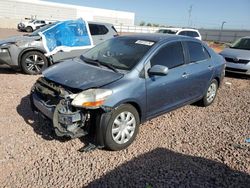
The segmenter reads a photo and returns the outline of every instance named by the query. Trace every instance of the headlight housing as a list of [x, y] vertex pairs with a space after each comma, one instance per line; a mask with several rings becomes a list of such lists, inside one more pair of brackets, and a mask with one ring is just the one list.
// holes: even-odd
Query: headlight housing
[[96, 109], [100, 107], [100, 106], [104, 104], [105, 100], [113, 93], [112, 90], [108, 89], [91, 89], [87, 90], [75, 95], [71, 95], [70, 97], [74, 99], [73, 100], [71, 103], [73, 106], [77, 107], [81, 107], [91, 109]]

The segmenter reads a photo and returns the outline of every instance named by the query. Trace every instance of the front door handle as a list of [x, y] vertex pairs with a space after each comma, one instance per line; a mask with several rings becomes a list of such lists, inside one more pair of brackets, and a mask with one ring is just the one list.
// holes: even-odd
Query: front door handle
[[188, 78], [189, 76], [189, 74], [185, 72], [182, 74], [182, 78]]
[[208, 68], [210, 70], [212, 70], [214, 67], [215, 66], [209, 65]]

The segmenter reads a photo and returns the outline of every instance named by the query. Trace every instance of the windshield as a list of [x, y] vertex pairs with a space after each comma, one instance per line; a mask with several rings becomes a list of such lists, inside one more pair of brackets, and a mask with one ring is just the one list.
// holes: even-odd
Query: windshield
[[175, 34], [178, 32], [174, 30], [161, 29], [156, 32], [158, 33], [164, 33], [171, 34]]
[[54, 25], [58, 23], [58, 22], [50, 24], [49, 24], [42, 27], [30, 34], [28, 35], [31, 36], [38, 36], [39, 34], [37, 33], [41, 32], [45, 31], [45, 30]]
[[141, 40], [132, 38], [120, 37], [116, 38], [114, 38], [106, 41], [102, 43], [91, 49], [85, 53], [84, 52], [84, 57], [90, 59], [107, 64], [108, 64], [117, 69], [127, 70], [131, 70], [141, 59], [149, 50], [154, 44], [154, 42], [150, 41]]
[[246, 50], [250, 50], [250, 38], [242, 38], [238, 40], [231, 46], [231, 48], [240, 49]]

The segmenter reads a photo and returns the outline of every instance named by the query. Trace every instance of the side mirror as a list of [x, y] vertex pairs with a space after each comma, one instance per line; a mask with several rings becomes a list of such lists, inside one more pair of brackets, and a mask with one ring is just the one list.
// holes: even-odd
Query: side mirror
[[161, 65], [155, 65], [148, 70], [148, 74], [151, 76], [154, 75], [163, 76], [167, 75], [169, 70], [168, 67]]

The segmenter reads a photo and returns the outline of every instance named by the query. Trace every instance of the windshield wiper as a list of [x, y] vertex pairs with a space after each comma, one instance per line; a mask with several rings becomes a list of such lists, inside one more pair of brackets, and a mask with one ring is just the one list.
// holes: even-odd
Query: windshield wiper
[[91, 59], [87, 58], [82, 55], [80, 57], [81, 61], [82, 59], [85, 63], [86, 62], [90, 64], [95, 65], [99, 67], [104, 66], [114, 71], [114, 72], [118, 72], [116, 68], [115, 69], [113, 65], [102, 62], [97, 59]]
[[114, 71], [114, 72], [118, 72], [116, 68], [113, 68], [115, 67], [111, 64], [109, 64], [102, 62], [101, 62], [97, 60], [101, 65], [106, 67]]

